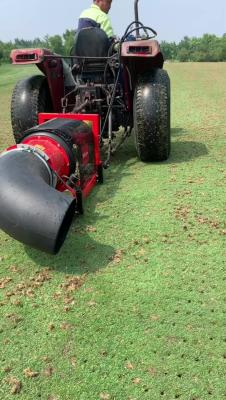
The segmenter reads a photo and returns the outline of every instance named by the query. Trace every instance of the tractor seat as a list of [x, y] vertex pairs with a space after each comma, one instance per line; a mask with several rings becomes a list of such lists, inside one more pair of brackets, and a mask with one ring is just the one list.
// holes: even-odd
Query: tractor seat
[[[103, 71], [105, 67], [106, 61], [105, 59], [102, 60], [98, 57], [107, 57], [110, 45], [110, 41], [106, 34], [102, 29], [94, 27], [89, 27], [81, 30], [76, 34], [73, 54], [75, 57], [75, 62], [78, 67], [82, 66], [83, 70], [94, 70]], [[85, 58], [79, 59], [75, 56], [83, 57]]]
[[81, 30], [77, 33], [75, 37], [74, 54], [75, 56], [88, 57], [107, 57], [109, 48], [110, 47], [110, 43], [109, 39], [106, 34], [102, 29], [94, 27], [88, 27], [90, 28], [85, 28]]

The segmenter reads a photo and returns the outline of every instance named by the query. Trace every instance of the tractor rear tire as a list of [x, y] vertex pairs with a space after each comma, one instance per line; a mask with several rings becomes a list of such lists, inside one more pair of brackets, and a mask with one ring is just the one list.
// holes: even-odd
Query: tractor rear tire
[[52, 112], [52, 107], [51, 100], [46, 76], [36, 75], [20, 81], [17, 83], [13, 91], [11, 103], [11, 121], [13, 133], [16, 143], [20, 143], [25, 131], [30, 128], [38, 124], [38, 113], [43, 112]]
[[147, 162], [150, 161], [162, 161], [167, 160], [170, 154], [171, 141], [170, 128], [170, 81], [167, 72], [159, 69], [152, 71], [148, 74], [143, 75], [139, 77], [135, 90], [134, 99], [134, 126], [135, 142], [138, 155], [141, 161]]

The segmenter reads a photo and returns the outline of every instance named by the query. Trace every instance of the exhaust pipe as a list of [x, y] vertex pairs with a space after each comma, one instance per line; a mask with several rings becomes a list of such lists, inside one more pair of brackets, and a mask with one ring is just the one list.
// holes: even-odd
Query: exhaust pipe
[[[71, 177], [80, 162], [81, 180], [85, 181], [87, 176], [86, 169], [91, 173], [94, 167], [88, 153], [88, 148], [92, 154], [92, 132], [88, 125], [79, 121], [55, 119], [31, 129], [26, 132], [20, 144], [13, 146], [0, 155], [0, 228], [16, 240], [42, 251], [52, 254], [57, 254], [63, 244], [77, 209], [77, 198], [64, 193], [65, 189], [63, 183], [66, 176]], [[86, 160], [87, 167], [82, 164], [82, 159]], [[77, 150], [75, 155], [74, 146]]]
[[136, 37], [139, 38], [139, 20], [138, 5], [139, 0], [135, 0], [134, 5], [135, 22], [136, 30]]

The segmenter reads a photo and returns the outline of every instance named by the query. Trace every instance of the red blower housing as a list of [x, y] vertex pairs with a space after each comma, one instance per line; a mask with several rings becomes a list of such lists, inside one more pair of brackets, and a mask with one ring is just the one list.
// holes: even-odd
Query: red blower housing
[[56, 254], [61, 248], [71, 224], [75, 213], [83, 213], [82, 199], [87, 196], [98, 181], [102, 182], [102, 164], [100, 160], [99, 145], [99, 115], [85, 115], [86, 122], [83, 121], [84, 115], [72, 114], [39, 114], [40, 124], [26, 131], [19, 144], [9, 147], [0, 157], [0, 186], [5, 189], [0, 193], [0, 228], [16, 239], [28, 245], [50, 253]]

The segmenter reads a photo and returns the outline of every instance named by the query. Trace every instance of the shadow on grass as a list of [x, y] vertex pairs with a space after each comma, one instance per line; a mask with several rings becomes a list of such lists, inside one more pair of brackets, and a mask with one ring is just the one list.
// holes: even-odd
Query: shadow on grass
[[171, 131], [171, 135], [174, 136], [181, 136], [188, 135], [190, 132], [187, 130], [183, 128], [172, 128]]
[[[29, 257], [40, 267], [50, 267], [61, 272], [69, 274], [74, 274], [93, 273], [106, 267], [111, 261], [116, 251], [114, 247], [101, 242], [100, 235], [92, 233], [92, 229], [95, 225], [96, 221], [103, 220], [102, 229], [104, 232], [104, 220], [109, 218], [108, 215], [99, 215], [97, 205], [110, 199], [115, 195], [123, 178], [133, 173], [129, 171], [138, 161], [134, 144], [133, 138], [130, 138], [120, 150], [115, 155], [112, 159], [111, 167], [104, 174], [105, 180], [104, 185], [96, 187], [89, 198], [85, 202], [84, 206], [85, 210], [85, 215], [75, 219], [69, 233], [61, 250], [57, 256], [51, 256], [37, 251], [26, 246], [25, 249]], [[206, 146], [202, 143], [191, 141], [177, 141], [172, 143], [172, 149], [170, 159], [162, 164], [178, 163], [187, 162], [199, 157], [207, 155], [208, 153]], [[179, 137], [179, 132], [184, 131], [179, 129], [175, 132]], [[89, 233], [89, 227], [91, 227], [91, 231]], [[98, 237], [98, 242], [95, 238]]]
[[28, 256], [40, 267], [44, 268], [48, 267], [57, 271], [65, 273], [78, 275], [86, 273], [93, 273], [106, 267], [110, 263], [115, 253], [113, 246], [105, 245], [93, 239], [86, 233], [81, 233], [74, 230], [74, 223], [62, 248], [58, 254], [54, 256], [42, 253], [25, 245], [25, 250]]
[[[91, 194], [89, 198], [85, 200], [84, 206], [85, 214], [75, 219], [72, 225], [68, 235], [58, 255], [54, 256], [46, 254], [26, 246], [25, 250], [28, 256], [36, 263], [38, 267], [49, 267], [67, 274], [74, 274], [93, 273], [106, 267], [111, 261], [116, 253], [116, 249], [110, 245], [104, 244], [96, 240], [97, 236], [92, 231], [95, 226], [96, 221], [102, 219], [104, 223], [109, 218], [108, 215], [99, 215], [97, 205], [113, 197], [117, 191], [123, 177], [130, 175], [129, 169], [137, 162], [136, 153], [132, 140], [129, 140], [127, 144], [119, 150], [117, 154], [113, 157], [111, 166], [104, 174], [104, 185], [98, 185]], [[101, 228], [104, 230], [104, 226]]]
[[181, 163], [191, 161], [197, 158], [208, 155], [208, 150], [205, 144], [201, 143], [202, 142], [188, 141], [177, 141], [172, 143], [170, 159], [166, 162], [169, 163]]
[[208, 154], [208, 150], [205, 144], [200, 142], [192, 141], [186, 141], [178, 140], [178, 138], [188, 135], [191, 135], [192, 132], [184, 129], [182, 128], [173, 128], [171, 131], [171, 136], [177, 138], [176, 141], [172, 142], [171, 150], [171, 154], [169, 160], [165, 163], [178, 163], [187, 162], [195, 159], [199, 157], [205, 156]]

